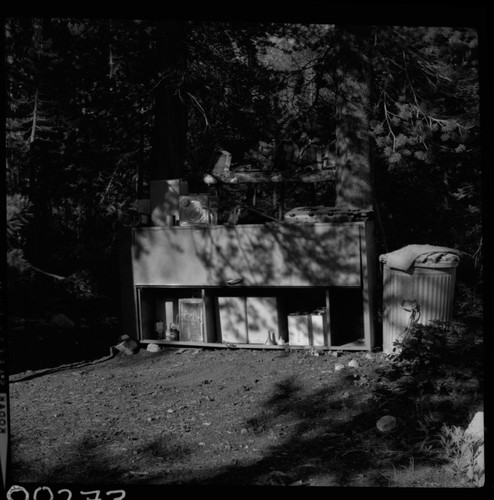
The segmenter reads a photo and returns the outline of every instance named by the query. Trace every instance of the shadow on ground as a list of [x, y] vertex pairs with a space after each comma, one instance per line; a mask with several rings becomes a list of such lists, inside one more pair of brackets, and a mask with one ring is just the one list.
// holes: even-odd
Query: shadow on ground
[[38, 320], [23, 320], [22, 324], [17, 324], [13, 321], [9, 321], [9, 327], [7, 337], [7, 362], [9, 375], [17, 374], [26, 371], [33, 371], [56, 367], [71, 363], [95, 360], [109, 354], [110, 347], [116, 344], [120, 331], [117, 323], [101, 324], [95, 323], [69, 329], [58, 328], [44, 321]]
[[[383, 472], [410, 466], [411, 460], [415, 460], [415, 466], [443, 467], [441, 462], [426, 453], [421, 455], [420, 446], [426, 441], [417, 410], [417, 397], [398, 395], [379, 398], [364, 384], [356, 384], [355, 373], [346, 369], [332, 375], [330, 385], [310, 392], [305, 391], [294, 376], [287, 377], [277, 385], [271, 395], [259, 405], [257, 411], [243, 423], [250, 436], [274, 443], [264, 447], [263, 457], [250, 461], [236, 459], [225, 465], [217, 456], [211, 456], [198, 467], [200, 461], [193, 454], [200, 453], [198, 443], [183, 440], [178, 436], [162, 431], [156, 438], [136, 442], [136, 448], [123, 448], [116, 445], [111, 434], [88, 434], [63, 455], [70, 458], [44, 474], [43, 481], [56, 482], [58, 478], [79, 483], [86, 478], [92, 483], [103, 483], [141, 485], [151, 484], [236, 486], [241, 485], [287, 485], [389, 487], [389, 475]], [[467, 410], [472, 398], [467, 395], [462, 407], [451, 415], [452, 405], [443, 405], [444, 414], [437, 415], [438, 421], [430, 425], [431, 434], [444, 422], [456, 422]], [[383, 434], [376, 427], [377, 419], [388, 413], [397, 417], [398, 425], [391, 433]], [[171, 465], [181, 463], [180, 471]]]

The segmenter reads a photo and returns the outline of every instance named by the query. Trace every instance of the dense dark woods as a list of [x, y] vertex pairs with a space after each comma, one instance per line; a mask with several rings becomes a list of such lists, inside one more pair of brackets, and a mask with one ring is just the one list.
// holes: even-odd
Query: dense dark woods
[[[118, 229], [131, 223], [135, 200], [149, 196], [150, 179], [186, 177], [195, 193], [207, 190], [201, 180], [217, 147], [231, 152], [234, 166], [248, 164], [272, 169], [275, 145], [292, 139], [302, 148], [309, 138], [326, 146], [329, 163], [336, 167], [339, 182], [336, 194], [322, 184], [285, 193], [286, 209], [313, 203], [328, 205], [343, 204], [375, 208], [378, 252], [390, 251], [413, 242], [452, 246], [463, 252], [458, 274], [457, 315], [481, 317], [483, 255], [479, 69], [479, 36], [475, 27], [421, 26], [350, 26], [322, 24], [123, 20], [14, 17], [5, 20], [8, 310], [11, 318], [46, 319], [62, 312], [80, 326], [92, 320], [107, 332], [118, 334], [119, 300]], [[225, 207], [253, 194], [240, 188], [221, 194]], [[271, 204], [263, 201], [261, 189], [259, 206], [270, 212]]]
[[186, 149], [188, 108], [184, 99], [187, 86], [185, 82], [187, 66], [185, 22], [157, 22], [156, 58], [159, 80], [155, 87], [155, 124], [153, 132], [151, 175], [152, 180], [182, 178]]

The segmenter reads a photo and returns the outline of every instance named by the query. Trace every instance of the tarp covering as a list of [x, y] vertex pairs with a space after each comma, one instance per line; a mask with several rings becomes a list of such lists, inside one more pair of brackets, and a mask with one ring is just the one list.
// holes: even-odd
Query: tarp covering
[[388, 267], [404, 271], [408, 271], [414, 264], [449, 264], [452, 266], [456, 266], [459, 260], [460, 251], [447, 247], [428, 245], [424, 245], [412, 244], [404, 247], [400, 249], [386, 254], [382, 254], [379, 259], [381, 263], [385, 263]]

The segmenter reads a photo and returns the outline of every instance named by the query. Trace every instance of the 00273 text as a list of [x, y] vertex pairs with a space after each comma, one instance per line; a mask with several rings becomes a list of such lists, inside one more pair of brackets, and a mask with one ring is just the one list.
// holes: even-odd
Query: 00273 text
[[[99, 490], [87, 491], [79, 491], [80, 498], [87, 500], [123, 500], [126, 496], [126, 492], [120, 489], [103, 492]], [[22, 486], [12, 485], [7, 492], [7, 500], [30, 500], [30, 495], [28, 490]], [[34, 500], [55, 500], [55, 495], [50, 487], [42, 486], [35, 489], [32, 498]], [[71, 490], [64, 488], [55, 492], [60, 500], [71, 500], [78, 497], [74, 497]]]

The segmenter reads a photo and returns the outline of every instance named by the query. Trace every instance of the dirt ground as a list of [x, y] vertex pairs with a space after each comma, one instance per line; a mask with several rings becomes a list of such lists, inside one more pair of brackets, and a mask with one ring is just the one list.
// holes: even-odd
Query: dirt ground
[[[346, 352], [336, 356], [328, 351], [300, 350], [210, 349], [166, 347], [155, 354], [144, 348], [132, 356], [117, 352], [94, 361], [59, 368], [47, 373], [17, 372], [10, 377], [11, 439], [11, 478], [16, 483], [41, 483], [139, 485], [235, 485], [390, 486], [398, 471], [409, 467], [411, 430], [407, 421], [410, 409], [398, 397], [383, 407], [370, 389], [378, 369], [387, 359], [380, 353]], [[414, 468], [418, 485], [451, 486], [455, 480], [440, 467], [416, 462]], [[375, 422], [387, 413], [397, 417], [397, 426], [391, 433], [380, 433]], [[335, 370], [337, 363], [345, 368]], [[347, 365], [353, 360], [357, 367]]]

